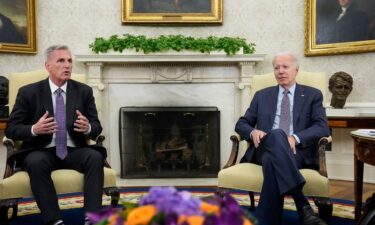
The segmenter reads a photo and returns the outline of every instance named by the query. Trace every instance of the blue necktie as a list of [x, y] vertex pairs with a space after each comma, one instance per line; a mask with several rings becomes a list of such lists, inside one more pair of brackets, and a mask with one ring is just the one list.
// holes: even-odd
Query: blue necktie
[[279, 128], [283, 130], [289, 137], [290, 133], [291, 118], [290, 113], [290, 103], [288, 95], [289, 91], [287, 90], [286, 89], [283, 93], [283, 97], [281, 102], [281, 106], [280, 119]]
[[67, 149], [67, 139], [66, 120], [66, 116], [64, 100], [62, 93], [63, 91], [62, 89], [58, 88], [55, 93], [56, 93], [56, 107], [55, 118], [57, 122], [58, 126], [58, 128], [55, 137], [56, 150], [56, 154], [60, 159], [64, 159], [67, 155], [68, 154]]

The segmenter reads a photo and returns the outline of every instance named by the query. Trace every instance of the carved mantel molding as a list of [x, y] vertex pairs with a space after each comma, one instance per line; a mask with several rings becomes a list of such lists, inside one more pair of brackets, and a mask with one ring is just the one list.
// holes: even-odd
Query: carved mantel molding
[[246, 63], [254, 63], [261, 62], [265, 59], [265, 54], [241, 54], [232, 56], [228, 56], [224, 54], [132, 54], [134, 55], [126, 54], [86, 54], [87, 55], [78, 54], [76, 56], [76, 60], [86, 63], [95, 63], [112, 64], [135, 63], [159, 63], [164, 62], [168, 63], [177, 62], [196, 62], [203, 63], [201, 62], [212, 63], [218, 62], [225, 63], [233, 64]]
[[[234, 82], [241, 92], [240, 99], [240, 105], [243, 106], [249, 102], [250, 90], [252, 81], [252, 77], [255, 73], [255, 66], [260, 62], [264, 61], [266, 54], [249, 54], [251, 55], [241, 54], [232, 56], [228, 56], [224, 54], [199, 54], [195, 53], [187, 54], [173, 53], [175, 54], [151, 54], [147, 55], [143, 54], [87, 54], [85, 55], [79, 54], [75, 56], [76, 60], [85, 64], [88, 76], [88, 84], [94, 88], [94, 93], [98, 102], [102, 102], [102, 96], [101, 92], [106, 88], [105, 80], [108, 75], [103, 73], [103, 67], [141, 67], [148, 68], [147, 78], [140, 78], [128, 77], [118, 78], [116, 83], [130, 83], [134, 82], [151, 83], [182, 83], [205, 82], [218, 82], [219, 80], [228, 79], [227, 77], [202, 78], [202, 76], [194, 76], [194, 68], [206, 68], [206, 69], [218, 67], [235, 67], [239, 69], [239, 73]], [[240, 110], [242, 114], [246, 108], [244, 107]]]

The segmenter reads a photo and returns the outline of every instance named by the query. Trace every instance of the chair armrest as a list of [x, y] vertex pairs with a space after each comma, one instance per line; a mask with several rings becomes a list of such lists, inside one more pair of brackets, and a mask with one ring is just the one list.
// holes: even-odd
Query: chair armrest
[[15, 171], [13, 170], [15, 162], [14, 158], [10, 156], [16, 152], [14, 145], [16, 145], [15, 144], [13, 140], [8, 138], [5, 135], [3, 139], [3, 144], [6, 148], [7, 152], [6, 159], [5, 171], [4, 172], [3, 178], [6, 178], [14, 174]]
[[103, 146], [103, 143], [105, 139], [105, 136], [103, 135], [98, 135], [95, 140], [97, 145]]
[[[103, 146], [103, 143], [105, 139], [105, 136], [103, 135], [99, 135], [95, 138], [94, 142], [95, 141], [97, 145], [102, 146]], [[112, 168], [111, 167], [107, 160], [104, 161], [104, 166], [108, 168]]]
[[[105, 139], [105, 136], [103, 135], [99, 135], [95, 140], [97, 145], [103, 146], [103, 143]], [[104, 167], [111, 168], [111, 167], [107, 160], [104, 160]]]
[[326, 162], [325, 152], [327, 148], [327, 145], [332, 142], [332, 137], [330, 136], [328, 137], [322, 137], [318, 142], [318, 146], [319, 160], [319, 173], [323, 176], [328, 177], [327, 173]]
[[[4, 173], [3, 178], [6, 178], [14, 174], [17, 171], [14, 171], [14, 167], [15, 161], [13, 157], [9, 157], [12, 155], [16, 152], [15, 143], [13, 140], [8, 138], [4, 136], [3, 141], [4, 146], [6, 146], [7, 152], [7, 156], [6, 165]], [[100, 135], [96, 137], [94, 141], [95, 141], [97, 145], [103, 146], [103, 143], [105, 139], [105, 137], [104, 135]], [[112, 168], [111, 167], [107, 161], [108, 160], [105, 160], [104, 165], [105, 167], [110, 168]]]
[[232, 142], [232, 147], [230, 155], [228, 160], [226, 164], [223, 168], [224, 169], [232, 166], [235, 165], [237, 160], [239, 148], [240, 136], [237, 134], [235, 134], [231, 136], [230, 139]]

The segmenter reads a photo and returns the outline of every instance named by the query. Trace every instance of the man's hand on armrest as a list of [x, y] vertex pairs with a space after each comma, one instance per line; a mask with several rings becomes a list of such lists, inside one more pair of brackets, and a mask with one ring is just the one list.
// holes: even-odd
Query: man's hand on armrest
[[288, 137], [288, 141], [292, 150], [293, 154], [296, 154], [296, 143], [297, 143], [296, 139], [294, 135], [292, 135]]
[[263, 137], [266, 136], [266, 133], [260, 130], [255, 129], [250, 133], [250, 137], [253, 141], [253, 142], [256, 149], [259, 145]]

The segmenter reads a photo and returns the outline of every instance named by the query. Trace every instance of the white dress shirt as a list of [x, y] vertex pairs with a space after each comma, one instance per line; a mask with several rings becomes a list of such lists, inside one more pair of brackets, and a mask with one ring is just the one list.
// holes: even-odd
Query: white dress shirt
[[[56, 95], [55, 91], [59, 88], [60, 88], [64, 91], [60, 94], [62, 94], [64, 101], [65, 107], [66, 105], [66, 98], [67, 82], [62, 86], [60, 87], [56, 86], [49, 78], [49, 83], [51, 91], [53, 107], [54, 113], [56, 110]], [[71, 138], [68, 132], [67, 133], [67, 146], [72, 147], [76, 147]], [[52, 141], [45, 147], [47, 148], [51, 147], [55, 147], [55, 132], [53, 135]], [[34, 124], [31, 129], [32, 134], [33, 136], [37, 136], [33, 131]], [[52, 112], [49, 112], [49, 116], [53, 116], [50, 113]]]
[[[287, 95], [289, 99], [290, 105], [290, 122], [291, 120], [290, 129], [290, 133], [286, 135], [292, 135], [296, 139], [297, 143], [300, 143], [300, 140], [297, 135], [294, 134], [293, 121], [293, 111], [294, 101], [294, 97], [296, 86], [296, 84], [294, 84], [289, 90], [288, 94]], [[279, 127], [280, 122], [281, 106], [282, 99], [284, 95], [283, 92], [286, 90], [280, 86], [279, 85], [279, 90], [278, 95], [276, 113], [275, 118], [272, 129], [278, 129]]]

